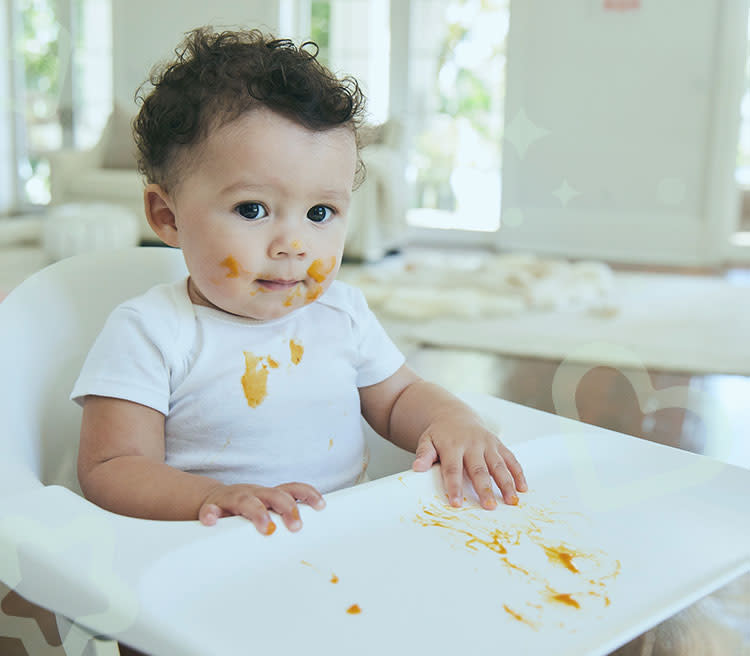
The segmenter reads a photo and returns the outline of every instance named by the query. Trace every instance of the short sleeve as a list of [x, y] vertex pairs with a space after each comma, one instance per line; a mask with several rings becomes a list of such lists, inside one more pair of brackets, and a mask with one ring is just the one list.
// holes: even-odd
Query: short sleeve
[[159, 322], [150, 321], [140, 312], [126, 303], [116, 308], [110, 315], [88, 354], [70, 397], [75, 402], [82, 405], [85, 396], [92, 395], [112, 397], [135, 402], [152, 408], [166, 415], [169, 409], [170, 389], [170, 365], [165, 345], [169, 342], [158, 330]]
[[357, 387], [364, 387], [381, 382], [395, 373], [405, 363], [405, 358], [387, 334], [385, 330], [368, 306], [362, 292], [352, 288], [354, 317], [357, 339]]

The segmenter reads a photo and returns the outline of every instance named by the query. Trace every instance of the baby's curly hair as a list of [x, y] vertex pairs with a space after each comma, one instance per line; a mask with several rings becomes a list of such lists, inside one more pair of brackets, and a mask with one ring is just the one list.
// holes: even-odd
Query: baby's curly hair
[[[133, 123], [133, 132], [138, 152], [138, 167], [148, 183], [156, 183], [168, 190], [175, 184], [181, 165], [178, 155], [186, 148], [200, 144], [211, 131], [258, 107], [265, 107], [287, 117], [312, 130], [323, 130], [338, 126], [351, 126], [356, 137], [364, 115], [364, 97], [356, 80], [350, 77], [338, 78], [317, 60], [318, 46], [311, 41], [297, 47], [291, 40], [275, 38], [256, 29], [216, 32], [209, 27], [201, 27], [187, 33], [182, 43], [175, 49], [176, 59], [153, 69], [149, 81], [153, 88], [146, 95], [143, 84], [136, 93], [136, 101], [142, 105]], [[358, 178], [361, 173], [361, 159], [358, 166]]]

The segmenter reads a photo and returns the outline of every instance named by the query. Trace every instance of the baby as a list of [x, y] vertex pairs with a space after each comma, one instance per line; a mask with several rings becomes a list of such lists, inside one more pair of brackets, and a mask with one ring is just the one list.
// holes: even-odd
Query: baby
[[417, 454], [412, 468], [424, 472], [439, 460], [445, 491], [451, 505], [461, 506], [463, 476], [466, 471], [484, 509], [496, 508], [493, 480], [507, 504], [517, 504], [517, 492], [528, 489], [520, 466], [512, 454], [469, 407], [443, 389], [417, 377], [385, 333], [358, 290], [335, 280], [341, 261], [351, 194], [361, 170], [357, 137], [365, 107], [355, 80], [337, 78], [317, 61], [315, 44], [296, 45], [254, 31], [213, 32], [203, 27], [188, 34], [174, 61], [155, 72], [133, 127], [145, 182], [144, 201], [148, 222], [162, 242], [182, 250], [190, 276], [176, 284], [159, 285], [114, 309], [90, 352], [70, 397], [83, 406], [78, 475], [84, 495], [99, 506], [124, 515], [163, 520], [198, 520], [210, 526], [223, 516], [244, 515], [264, 535], [276, 529], [269, 511], [277, 513], [291, 532], [302, 527], [297, 502], [323, 509], [323, 493], [354, 484], [362, 479], [365, 448], [360, 415], [384, 438]]

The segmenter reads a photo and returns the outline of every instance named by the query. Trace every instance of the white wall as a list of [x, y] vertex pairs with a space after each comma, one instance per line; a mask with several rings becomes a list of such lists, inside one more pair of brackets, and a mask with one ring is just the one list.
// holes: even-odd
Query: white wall
[[128, 0], [112, 0], [113, 36], [113, 77], [115, 102], [126, 108], [136, 111], [133, 99], [135, 91], [147, 77], [152, 66], [159, 61], [170, 58], [176, 45], [190, 29], [204, 25], [212, 25], [217, 28], [242, 26], [248, 28], [255, 27], [274, 33], [278, 30], [279, 5], [277, 0]]
[[[503, 222], [498, 241], [502, 247], [527, 248], [569, 255], [668, 263], [707, 263], [719, 257], [706, 238], [712, 228], [726, 230], [726, 216], [716, 217], [716, 211], [728, 212], [739, 121], [739, 93], [744, 82], [742, 65], [727, 70], [726, 61], [743, 62], [746, 34], [744, 0], [708, 0], [697, 2], [678, 0], [641, 1], [638, 10], [608, 11], [604, 0], [556, 2], [549, 0], [514, 0], [512, 6], [506, 100], [506, 129], [503, 153]], [[723, 169], [723, 179], [711, 178], [717, 167]]]

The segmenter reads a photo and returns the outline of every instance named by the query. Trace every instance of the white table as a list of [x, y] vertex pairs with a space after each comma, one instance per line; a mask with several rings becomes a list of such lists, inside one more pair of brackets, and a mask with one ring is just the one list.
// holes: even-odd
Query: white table
[[[155, 522], [116, 516], [96, 508], [62, 487], [38, 487], [0, 501], [0, 544], [16, 545], [17, 558], [2, 558], [0, 578], [30, 600], [76, 620], [80, 624], [156, 654], [352, 654], [425, 653], [604, 654], [750, 569], [750, 471], [487, 397], [467, 397], [481, 413], [504, 428], [504, 434], [524, 466], [530, 486], [519, 507], [499, 506], [494, 512], [477, 509], [468, 487], [465, 507], [459, 512], [445, 506], [437, 467], [425, 474], [406, 472], [327, 495], [328, 508], [319, 513], [302, 506], [303, 531], [292, 535], [281, 527], [270, 537], [261, 536], [243, 518], [226, 518], [210, 529], [195, 522]], [[372, 463], [375, 472], [406, 462], [398, 452], [375, 451]]]

